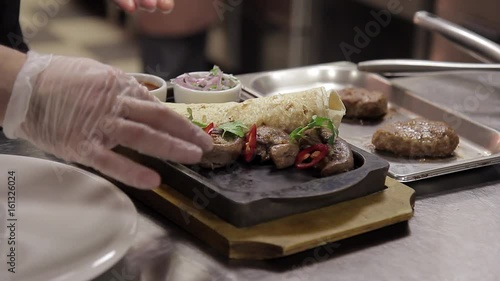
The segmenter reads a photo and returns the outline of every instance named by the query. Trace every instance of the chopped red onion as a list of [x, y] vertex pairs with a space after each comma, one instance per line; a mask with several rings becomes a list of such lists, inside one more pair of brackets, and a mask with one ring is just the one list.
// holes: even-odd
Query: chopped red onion
[[215, 65], [212, 70], [211, 70], [205, 74], [198, 74], [188, 73], [181, 75], [174, 79], [172, 79], [172, 82], [183, 87], [195, 90], [206, 91], [218, 91], [231, 89], [237, 85], [237, 79], [231, 75], [225, 74], [221, 71], [219, 67]]

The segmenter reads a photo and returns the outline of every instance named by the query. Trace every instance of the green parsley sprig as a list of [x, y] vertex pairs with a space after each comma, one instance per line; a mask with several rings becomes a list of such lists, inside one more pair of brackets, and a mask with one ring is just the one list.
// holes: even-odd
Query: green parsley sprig
[[338, 135], [338, 130], [331, 120], [329, 118], [321, 117], [314, 115], [311, 120], [306, 126], [297, 128], [290, 133], [290, 137], [293, 141], [297, 141], [304, 137], [304, 132], [310, 129], [317, 128], [325, 128], [329, 129], [332, 133], [332, 136], [328, 139], [328, 143], [332, 145], [334, 144], [335, 140]]
[[248, 132], [248, 127], [241, 123], [236, 121], [234, 121], [225, 123], [219, 125], [218, 128], [223, 130], [222, 138], [226, 133], [230, 133], [236, 136], [240, 137], [244, 137], [246, 132]]

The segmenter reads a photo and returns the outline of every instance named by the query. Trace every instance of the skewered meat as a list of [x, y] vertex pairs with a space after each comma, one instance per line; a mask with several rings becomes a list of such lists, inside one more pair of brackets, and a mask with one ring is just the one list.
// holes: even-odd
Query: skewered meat
[[376, 131], [372, 138], [372, 142], [376, 149], [391, 152], [397, 155], [415, 158], [426, 157], [446, 157], [451, 155], [458, 145], [459, 138], [455, 131], [447, 124], [443, 122], [424, 120], [426, 119], [413, 119], [406, 122], [399, 122], [388, 125]]
[[370, 91], [366, 89], [360, 88], [348, 88], [338, 91], [340, 97], [346, 108], [346, 112], [345, 117], [349, 118], [370, 119], [375, 119], [383, 117], [387, 113], [388, 103], [387, 98], [382, 92], [376, 91]]

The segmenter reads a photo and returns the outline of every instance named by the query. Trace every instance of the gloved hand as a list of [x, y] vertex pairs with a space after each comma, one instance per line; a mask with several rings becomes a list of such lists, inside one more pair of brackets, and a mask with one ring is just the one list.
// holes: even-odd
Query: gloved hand
[[154, 11], [158, 9], [162, 11], [167, 12], [171, 11], [174, 7], [174, 0], [114, 0], [116, 4], [120, 6], [123, 9], [128, 12], [133, 12], [137, 9], [141, 9], [149, 11]]
[[160, 177], [156, 172], [112, 151], [111, 148], [121, 145], [155, 157], [187, 164], [200, 162], [203, 152], [212, 149], [212, 141], [208, 134], [185, 118], [168, 109], [133, 78], [116, 69], [93, 60], [39, 54], [31, 52], [16, 79], [3, 122], [4, 132], [7, 137], [26, 139], [41, 149], [65, 160], [79, 163], [92, 167], [101, 172], [126, 184], [140, 188], [154, 188], [160, 184]]

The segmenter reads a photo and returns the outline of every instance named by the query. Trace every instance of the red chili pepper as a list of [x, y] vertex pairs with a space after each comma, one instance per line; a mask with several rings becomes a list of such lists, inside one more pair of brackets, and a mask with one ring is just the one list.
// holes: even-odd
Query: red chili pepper
[[[314, 145], [309, 147], [299, 152], [297, 156], [296, 157], [295, 164], [296, 168], [301, 169], [306, 169], [314, 166], [315, 165], [324, 158], [325, 158], [328, 153], [329, 149], [327, 145], [323, 144], [316, 144]], [[309, 160], [310, 158], [310, 161], [306, 162], [305, 161]]]
[[251, 128], [249, 132], [247, 133], [246, 140], [244, 148], [244, 158], [246, 162], [251, 162], [253, 159], [255, 154], [257, 141], [256, 140], [256, 126], [254, 123]]
[[214, 124], [213, 122], [211, 123], [204, 128], [204, 130], [207, 134], [211, 134], [211, 133], [214, 128]]

